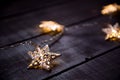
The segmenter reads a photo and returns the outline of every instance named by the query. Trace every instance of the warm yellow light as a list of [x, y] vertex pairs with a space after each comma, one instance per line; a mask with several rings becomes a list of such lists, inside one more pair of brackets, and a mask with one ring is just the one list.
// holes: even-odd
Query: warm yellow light
[[105, 5], [101, 11], [102, 14], [104, 15], [113, 13], [119, 10], [120, 10], [120, 6], [115, 3], [114, 4], [110, 4], [106, 6]]
[[103, 31], [104, 32], [107, 34], [105, 39], [108, 40], [113, 40], [111, 41], [120, 40], [120, 27], [118, 23], [116, 23], [116, 24], [112, 26], [113, 25], [110, 25], [109, 23], [108, 28], [104, 28]]
[[50, 46], [46, 45], [42, 48], [38, 46], [36, 47], [35, 51], [31, 52], [33, 51], [29, 51], [28, 53], [32, 59], [32, 62], [29, 64], [28, 69], [32, 68], [36, 69], [40, 69], [51, 70], [54, 65], [53, 63], [54, 61], [53, 60], [61, 55], [62, 54], [51, 52], [50, 53], [49, 47]]
[[54, 33], [52, 34], [56, 33], [55, 34], [63, 31], [64, 26], [57, 23], [53, 21], [42, 21], [40, 25], [39, 26], [42, 32], [45, 33]]

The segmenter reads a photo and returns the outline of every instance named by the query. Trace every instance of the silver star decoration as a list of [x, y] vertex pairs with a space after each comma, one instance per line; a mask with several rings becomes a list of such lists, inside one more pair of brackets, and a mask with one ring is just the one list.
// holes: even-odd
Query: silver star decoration
[[45, 46], [42, 48], [41, 49], [38, 45], [35, 50], [36, 51], [31, 52], [33, 51], [29, 51], [28, 54], [31, 56], [32, 60], [32, 61], [28, 67], [28, 68], [32, 68], [39, 69], [51, 70], [51, 69], [53, 66], [53, 59], [54, 59], [60, 56], [60, 54], [51, 52], [50, 53], [48, 45], [47, 45]]

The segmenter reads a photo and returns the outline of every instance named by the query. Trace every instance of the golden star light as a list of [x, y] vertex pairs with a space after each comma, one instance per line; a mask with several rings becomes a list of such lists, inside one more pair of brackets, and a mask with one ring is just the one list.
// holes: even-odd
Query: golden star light
[[38, 45], [35, 50], [36, 51], [31, 52], [33, 51], [29, 51], [28, 54], [31, 56], [32, 60], [32, 61], [28, 67], [29, 68], [40, 69], [51, 70], [51, 69], [53, 66], [53, 59], [54, 59], [60, 56], [60, 54], [51, 52], [49, 52], [49, 48], [47, 44], [46, 46], [45, 46], [42, 48], [41, 49]]
[[112, 26], [113, 25], [110, 25], [109, 23], [108, 28], [101, 29], [104, 30], [102, 31], [106, 33], [105, 41], [106, 40], [110, 40], [114, 41], [118, 40], [116, 41], [120, 40], [120, 27], [118, 23], [116, 23], [116, 24]]
[[120, 5], [118, 5], [115, 3], [113, 4], [111, 4], [104, 6], [102, 10], [101, 11], [102, 14], [105, 15], [111, 14], [116, 12], [120, 10]]
[[57, 23], [53, 21], [42, 21], [40, 25], [39, 26], [40, 29], [42, 33], [50, 33], [55, 34], [59, 33], [63, 31], [64, 26]]

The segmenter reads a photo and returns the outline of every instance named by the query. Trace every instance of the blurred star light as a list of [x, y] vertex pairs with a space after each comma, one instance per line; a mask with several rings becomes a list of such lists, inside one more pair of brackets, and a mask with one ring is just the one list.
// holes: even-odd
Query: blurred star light
[[120, 27], [118, 23], [116, 23], [116, 24], [112, 26], [110, 23], [108, 26], [108, 28], [101, 29], [103, 30], [104, 33], [105, 31], [106, 35], [105, 40], [118, 41], [120, 41]]
[[50, 21], [42, 21], [40, 25], [39, 26], [40, 29], [42, 33], [50, 33], [55, 34], [59, 33], [63, 31], [64, 26], [57, 23], [58, 22]]
[[104, 6], [102, 10], [101, 9], [101, 13], [104, 15], [107, 15], [112, 14], [120, 10], [120, 5], [118, 5], [115, 3], [113, 4], [111, 4]]

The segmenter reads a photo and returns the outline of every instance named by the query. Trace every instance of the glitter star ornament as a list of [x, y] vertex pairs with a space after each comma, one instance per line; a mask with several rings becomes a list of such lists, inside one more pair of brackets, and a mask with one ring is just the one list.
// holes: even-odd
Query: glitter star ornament
[[40, 48], [38, 45], [35, 50], [36, 51], [31, 52], [33, 51], [29, 51], [28, 54], [31, 56], [32, 60], [32, 61], [28, 67], [28, 69], [33, 68], [34, 69], [38, 69], [51, 70], [51, 68], [52, 68], [54, 64], [53, 63], [53, 59], [54, 59], [60, 56], [60, 54], [51, 52], [50, 53], [48, 45], [44, 46], [43, 48]]
[[106, 35], [105, 40], [118, 41], [120, 41], [120, 28], [118, 23], [116, 23], [116, 24], [112, 26], [113, 25], [110, 25], [109, 23], [108, 28], [101, 29], [103, 30], [104, 33], [105, 31]]

